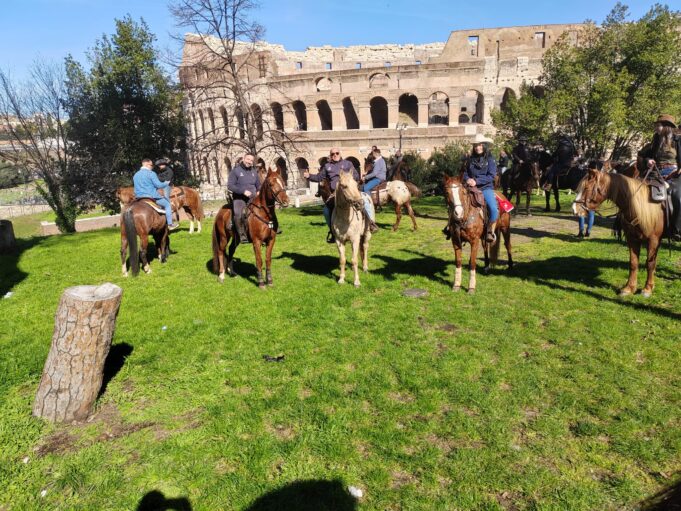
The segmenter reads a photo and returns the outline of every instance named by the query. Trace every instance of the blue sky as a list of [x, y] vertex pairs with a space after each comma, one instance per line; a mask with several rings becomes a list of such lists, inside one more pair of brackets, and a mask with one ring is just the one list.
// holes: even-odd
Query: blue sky
[[[550, 1], [528, 0], [447, 1], [441, 0], [334, 0], [261, 0], [261, 8], [253, 14], [267, 28], [266, 39], [292, 50], [302, 50], [309, 46], [396, 43], [420, 43], [445, 41], [451, 30], [502, 26], [581, 22], [590, 18], [600, 23], [616, 1], [592, 0]], [[60, 60], [69, 53], [79, 60], [84, 61], [86, 51], [103, 33], [113, 33], [113, 20], [129, 14], [135, 18], [143, 17], [157, 37], [159, 48], [178, 49], [170, 34], [179, 33], [167, 9], [167, 0], [0, 0], [2, 7], [0, 19], [0, 67], [19, 78], [25, 77], [27, 67], [37, 57]], [[631, 0], [627, 2], [634, 17], [639, 17], [651, 7], [653, 1]], [[674, 9], [681, 9], [681, 0], [666, 2]]]

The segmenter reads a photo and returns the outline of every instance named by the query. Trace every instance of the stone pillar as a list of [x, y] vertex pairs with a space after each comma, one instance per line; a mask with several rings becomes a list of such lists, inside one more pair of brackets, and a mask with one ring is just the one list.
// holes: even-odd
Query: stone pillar
[[297, 119], [295, 113], [293, 109], [290, 105], [284, 105], [282, 106], [284, 121], [284, 132], [290, 132], [297, 131], [297, 125], [298, 127]]
[[307, 131], [316, 132], [321, 130], [321, 123], [319, 118], [318, 109], [315, 107], [310, 108], [309, 106], [306, 110], [307, 116]]
[[359, 124], [361, 130], [366, 130], [371, 129], [371, 120], [370, 107], [367, 103], [367, 105], [362, 105], [356, 106], [357, 110], [358, 110]]
[[396, 129], [399, 119], [399, 102], [388, 102], [388, 128], [392, 129]]
[[332, 106], [332, 125], [333, 131], [342, 131], [347, 129], [347, 126], [343, 106], [342, 105], [338, 106]]
[[460, 97], [453, 98], [449, 97], [449, 126], [458, 126], [459, 122], [458, 120], [460, 113]]
[[428, 127], [428, 112], [429, 98], [418, 98], [418, 127]]
[[12, 222], [9, 220], [0, 220], [0, 253], [13, 253], [16, 249], [16, 241]]

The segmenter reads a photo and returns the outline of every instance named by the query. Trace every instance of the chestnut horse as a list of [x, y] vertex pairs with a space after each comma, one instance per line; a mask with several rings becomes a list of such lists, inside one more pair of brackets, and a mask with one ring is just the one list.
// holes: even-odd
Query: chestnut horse
[[649, 187], [641, 181], [616, 173], [604, 173], [591, 169], [581, 182], [573, 206], [573, 212], [579, 216], [585, 216], [589, 210], [596, 210], [604, 200], [610, 200], [618, 206], [622, 226], [630, 253], [630, 265], [628, 282], [620, 291], [620, 296], [626, 296], [635, 293], [637, 288], [637, 275], [641, 245], [645, 243], [647, 247], [647, 280], [641, 295], [649, 298], [653, 293], [657, 254], [665, 229], [665, 216], [662, 203], [653, 202], [650, 197]]
[[[190, 225], [189, 234], [194, 233], [194, 222], [197, 221], [197, 232], [201, 233], [201, 222], [205, 217], [199, 192], [192, 188], [185, 186], [171, 187], [171, 195], [170, 199], [173, 210], [179, 222], [179, 211], [181, 207], [190, 218]], [[116, 195], [121, 204], [121, 209], [135, 199], [133, 187], [122, 187], [117, 189]]]
[[[153, 235], [159, 259], [165, 264], [169, 251], [169, 233], [165, 215], [158, 212], [145, 199], [132, 201], [121, 213], [121, 254], [122, 272], [124, 277], [128, 276], [126, 261], [126, 253], [129, 246], [130, 268], [134, 277], [139, 274], [140, 264], [141, 259], [145, 273], [152, 273], [147, 258], [148, 239], [149, 233]], [[137, 236], [140, 236], [141, 246], [138, 249]]]
[[[270, 169], [267, 174], [259, 191], [247, 207], [247, 231], [251, 241], [255, 255], [258, 281], [258, 286], [262, 289], [266, 288], [262, 273], [262, 244], [266, 244], [266, 277], [267, 285], [272, 286], [273, 282], [271, 271], [271, 254], [276, 239], [275, 218], [275, 207], [278, 203], [282, 208], [288, 205], [289, 199], [286, 193], [283, 179], [278, 172]], [[233, 209], [228, 205], [224, 205], [218, 212], [215, 218], [212, 237], [213, 263], [213, 271], [218, 274], [218, 282], [224, 282], [226, 269], [232, 277], [236, 276], [233, 265], [234, 261], [233, 257], [240, 240], [232, 221]], [[225, 264], [225, 252], [231, 237], [231, 242]]]
[[461, 287], [462, 269], [462, 246], [467, 241], [471, 247], [470, 267], [469, 293], [474, 293], [476, 288], [476, 264], [478, 245], [481, 239], [484, 251], [485, 266], [484, 271], [488, 274], [490, 266], [490, 255], [492, 265], [497, 263], [501, 234], [504, 238], [504, 242], [508, 255], [508, 268], [511, 269], [513, 265], [510, 235], [510, 213], [500, 210], [495, 232], [496, 241], [490, 245], [485, 239], [484, 235], [486, 229], [483, 208], [472, 204], [472, 193], [467, 185], [462, 182], [461, 176], [450, 177], [446, 176], [444, 182], [445, 197], [447, 202], [449, 215], [448, 225], [454, 251], [456, 264], [453, 291], [459, 291]]

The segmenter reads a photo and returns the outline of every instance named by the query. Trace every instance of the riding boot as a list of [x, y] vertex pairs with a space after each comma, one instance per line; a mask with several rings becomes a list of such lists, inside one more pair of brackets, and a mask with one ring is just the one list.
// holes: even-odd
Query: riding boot
[[373, 234], [379, 230], [379, 228], [375, 221], [370, 219], [369, 220], [369, 229], [372, 234]]
[[496, 222], [491, 222], [488, 226], [487, 232], [486, 235], [486, 241], [489, 243], [493, 243], [496, 241], [496, 237], [495, 230], [497, 222], [495, 221]]
[[451, 235], [449, 225], [448, 223], [442, 230], [442, 233], [446, 236], [446, 240], [450, 240], [451, 239]]
[[330, 229], [327, 234], [326, 242], [332, 244], [336, 242], [335, 237], [332, 231]]
[[238, 232], [240, 240], [240, 243], [249, 243], [246, 231], [246, 223], [245, 218], [241, 217], [236, 223], [237, 232]]

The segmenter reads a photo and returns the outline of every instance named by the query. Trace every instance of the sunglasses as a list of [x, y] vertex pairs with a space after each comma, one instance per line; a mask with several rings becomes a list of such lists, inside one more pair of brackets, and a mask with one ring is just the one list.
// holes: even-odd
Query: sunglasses
[[340, 152], [331, 152], [330, 154], [331, 156], [340, 155]]

